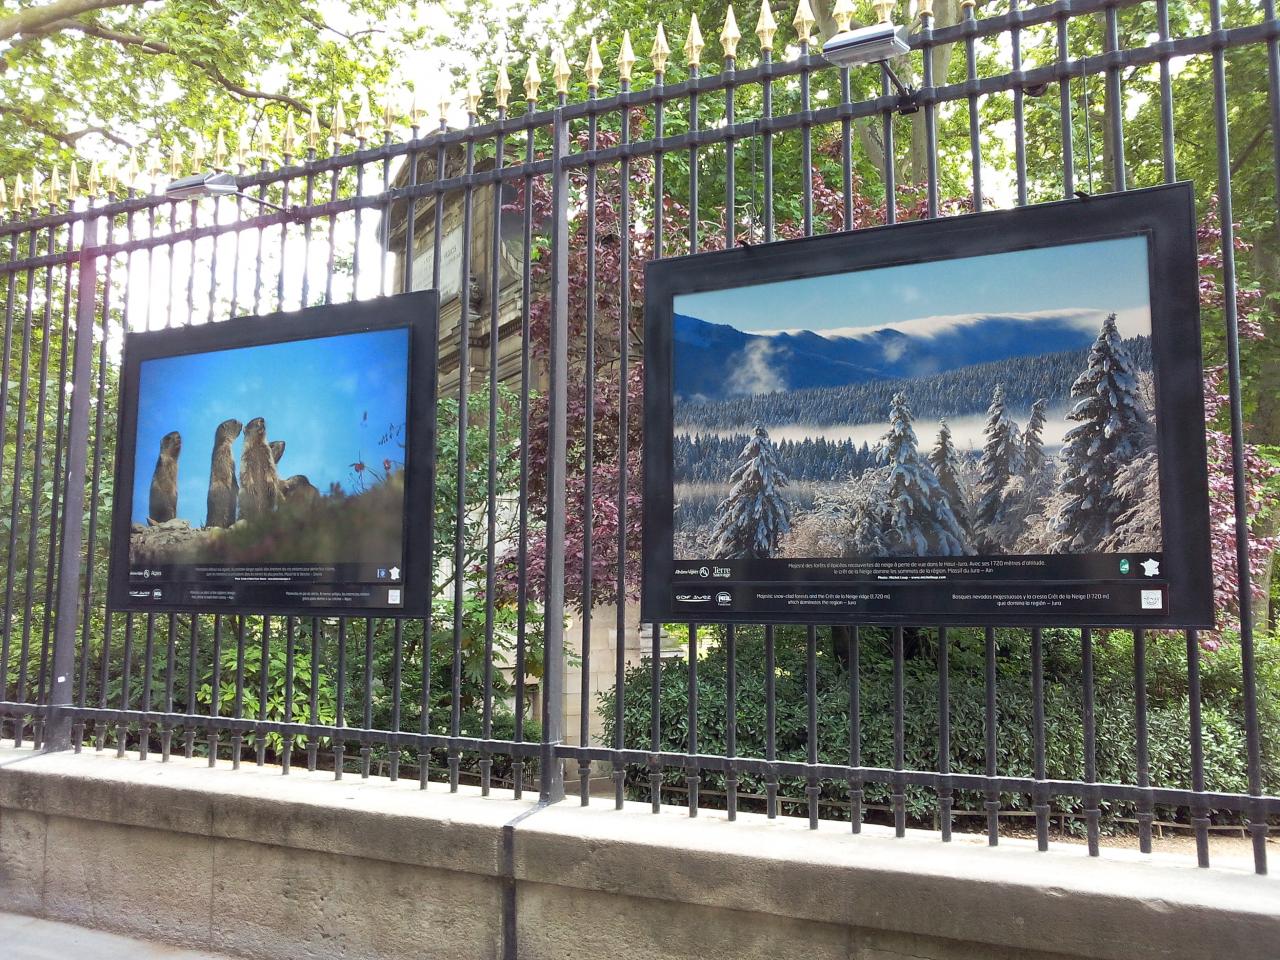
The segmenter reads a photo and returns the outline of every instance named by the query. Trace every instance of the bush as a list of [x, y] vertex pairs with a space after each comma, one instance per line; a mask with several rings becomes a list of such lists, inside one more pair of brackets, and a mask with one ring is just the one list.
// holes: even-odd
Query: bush
[[[1181, 635], [1147, 635], [1149, 770], [1153, 786], [1191, 788], [1191, 772], [1185, 641]], [[1113, 632], [1094, 634], [1097, 777], [1100, 782], [1136, 784], [1136, 727], [1131, 633]], [[1206, 788], [1212, 791], [1247, 792], [1247, 774], [1238, 649], [1226, 646], [1203, 657], [1202, 694]], [[1081, 687], [1081, 644], [1077, 631], [1044, 631], [1046, 766], [1049, 779], [1084, 779], [1083, 695]], [[1030, 640], [1023, 631], [997, 632], [998, 774], [1031, 777], [1034, 757]], [[949, 631], [951, 767], [956, 774], [985, 772], [984, 637], [980, 630]], [[912, 770], [936, 770], [938, 745], [936, 633], [909, 631], [904, 674], [905, 767]], [[862, 765], [893, 767], [893, 665], [888, 631], [864, 628], [860, 653]], [[776, 747], [780, 760], [804, 762], [807, 756], [806, 645], [804, 630], [778, 629], [776, 645]], [[819, 763], [849, 763], [849, 679], [845, 661], [823, 630], [817, 656]], [[703, 627], [698, 636], [699, 751], [723, 755], [726, 742], [727, 652], [721, 629]], [[765, 654], [762, 630], [738, 629], [738, 755], [765, 756]], [[661, 749], [682, 752], [687, 744], [688, 661], [672, 658], [660, 666]], [[628, 671], [623, 689], [624, 742], [630, 746], [650, 744], [650, 663], [646, 660]], [[1264, 777], [1271, 790], [1280, 780], [1280, 725], [1271, 704], [1263, 713]], [[1265, 692], [1280, 676], [1280, 646], [1273, 637], [1259, 640], [1259, 685]], [[932, 789], [908, 787], [906, 801], [908, 815], [919, 822], [933, 816], [937, 797]], [[648, 769], [635, 765], [627, 770], [628, 792], [636, 800], [649, 798]], [[821, 800], [847, 808], [847, 783], [827, 780], [821, 784]], [[602, 694], [600, 707], [610, 743], [613, 735], [613, 691]], [[781, 778], [781, 796], [805, 799], [803, 778]], [[957, 808], [980, 809], [984, 797], [973, 791], [956, 791]], [[866, 784], [866, 803], [889, 803], [888, 785]], [[763, 794], [762, 778], [744, 773], [739, 780], [740, 793]], [[725, 784], [721, 771], [702, 771], [703, 789], [723, 792]], [[1133, 805], [1103, 801], [1104, 817], [1133, 816]], [[1028, 794], [1002, 796], [1003, 809], [1029, 809]], [[1054, 797], [1054, 809], [1078, 813], [1083, 804], [1071, 797]]]

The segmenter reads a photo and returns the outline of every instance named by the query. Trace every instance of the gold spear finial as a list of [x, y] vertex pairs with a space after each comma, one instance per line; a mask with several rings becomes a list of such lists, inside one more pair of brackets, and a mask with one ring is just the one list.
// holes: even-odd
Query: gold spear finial
[[6, 186], [4, 180], [0, 178], [0, 217], [1, 217], [8, 212], [8, 199]]
[[552, 77], [558, 95], [567, 95], [571, 71], [563, 46], [557, 46], [553, 56], [553, 72]]
[[266, 116], [262, 116], [257, 133], [257, 143], [256, 148], [259, 159], [266, 159], [271, 152], [274, 145], [272, 140], [273, 134], [269, 120]]
[[588, 56], [584, 65], [589, 89], [594, 90], [598, 89], [600, 77], [603, 70], [603, 63], [596, 38], [592, 35]]
[[961, 5], [963, 9], [971, 11], [976, 5], [976, 0], [962, 0]]
[[307, 150], [318, 150], [320, 147], [320, 114], [316, 112], [316, 106], [313, 102], [311, 106], [311, 116], [307, 118]]
[[811, 35], [816, 19], [808, 0], [800, 0], [793, 21], [803, 52], [807, 53]]
[[415, 85], [411, 92], [411, 102], [409, 110], [409, 119], [411, 127], [416, 128], [420, 128], [426, 116], [426, 111], [420, 104]]
[[497, 70], [494, 88], [495, 99], [499, 109], [505, 110], [508, 105], [512, 87], [505, 63], [499, 63]]
[[253, 154], [253, 137], [251, 128], [247, 124], [239, 130], [235, 155], [235, 162], [237, 166], [243, 167], [247, 165]]
[[367, 141], [371, 136], [373, 129], [373, 120], [367, 90], [362, 89], [359, 94], [357, 115], [354, 128], [357, 139], [361, 141]]
[[88, 175], [86, 187], [86, 193], [89, 198], [97, 197], [101, 193], [102, 187], [102, 179], [99, 164], [97, 160], [92, 160]]
[[695, 69], [700, 66], [700, 55], [705, 45], [696, 14], [691, 14], [690, 28], [683, 49], [689, 67]]
[[665, 68], [670, 52], [663, 25], [659, 22], [651, 49], [650, 56], [654, 69], [655, 74], [661, 75], [665, 73]]
[[207, 156], [207, 152], [205, 143], [202, 138], [195, 136], [193, 139], [193, 144], [190, 168], [199, 173], [203, 170]]
[[171, 144], [170, 151], [170, 157], [168, 171], [170, 179], [176, 179], [180, 177], [182, 169], [183, 149], [181, 142], [176, 140]]
[[159, 144], [156, 142], [152, 142], [147, 153], [145, 170], [148, 178], [154, 181], [164, 168], [163, 158]]
[[50, 206], [55, 206], [61, 201], [62, 195], [62, 188], [61, 175], [58, 167], [56, 164], [52, 169], [47, 185], [47, 199]]
[[741, 33], [737, 23], [732, 4], [727, 9], [724, 25], [719, 37], [725, 57], [729, 59], [736, 59], [738, 44], [741, 38]]
[[872, 5], [874, 10], [880, 23], [892, 23], [892, 14], [895, 4], [894, 0], [875, 0]]
[[774, 38], [777, 31], [777, 23], [770, 7], [770, 0], [762, 0], [760, 12], [755, 32], [759, 40], [762, 51], [772, 51]]
[[531, 103], [537, 100], [539, 90], [542, 80], [537, 64], [536, 55], [529, 56], [524, 85], [527, 100]]
[[446, 92], [440, 96], [438, 103], [438, 118], [442, 124], [447, 123], [448, 116], [453, 100], [450, 92]]
[[384, 90], [383, 106], [383, 130], [384, 134], [390, 135], [394, 130], [399, 119], [398, 112], [394, 104], [390, 89]]
[[934, 15], [933, 8], [933, 0], [919, 0], [918, 5], [918, 14], [921, 18], [928, 17], [932, 19]]
[[24, 210], [26, 201], [26, 188], [20, 172], [15, 177], [13, 195], [14, 210], [16, 214], [21, 215]]
[[853, 20], [853, 0], [836, 0], [836, 5], [831, 8], [831, 17], [836, 23], [836, 33], [844, 33], [849, 29], [849, 25]]
[[331, 122], [330, 139], [333, 154], [337, 152], [348, 126], [342, 102], [339, 98], [336, 102]]
[[291, 158], [297, 154], [299, 140], [292, 113], [286, 113], [282, 131], [282, 148], [284, 157]]
[[630, 36], [629, 30], [625, 30], [617, 61], [620, 80], [627, 83], [631, 81], [633, 67], [637, 59], [634, 52]]
[[104, 163], [103, 175], [105, 191], [110, 195], [118, 193], [119, 181], [118, 161], [113, 156], [109, 156]]
[[482, 94], [481, 89], [477, 80], [474, 76], [468, 78], [465, 90], [465, 101], [469, 117], [477, 117], [480, 102]]
[[69, 165], [67, 188], [67, 192], [68, 200], [73, 201], [80, 195], [81, 189], [81, 185], [78, 172], [78, 162], [73, 158]]
[[140, 170], [135, 151], [131, 148], [127, 156], [126, 164], [120, 174], [120, 179], [123, 185], [127, 188], [134, 188], [139, 178]]
[[29, 201], [32, 209], [36, 209], [40, 206], [43, 189], [36, 168], [33, 166], [30, 173], [29, 194]]

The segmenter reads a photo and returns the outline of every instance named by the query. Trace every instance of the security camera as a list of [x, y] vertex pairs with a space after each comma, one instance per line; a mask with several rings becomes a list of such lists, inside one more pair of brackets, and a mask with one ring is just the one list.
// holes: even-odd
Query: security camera
[[173, 181], [165, 187], [165, 197], [171, 200], [181, 200], [212, 196], [235, 195], [238, 189], [235, 176], [230, 173], [201, 173]]
[[905, 26], [898, 27], [888, 22], [883, 22], [834, 35], [823, 45], [823, 57], [836, 66], [849, 67], [884, 61], [909, 53], [910, 47], [907, 40], [907, 30]]

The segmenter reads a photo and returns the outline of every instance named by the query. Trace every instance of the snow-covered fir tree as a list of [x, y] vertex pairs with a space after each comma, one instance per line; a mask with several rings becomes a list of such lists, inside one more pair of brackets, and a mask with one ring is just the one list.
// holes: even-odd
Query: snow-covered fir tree
[[960, 459], [954, 445], [950, 428], [946, 420], [942, 419], [934, 448], [930, 453], [928, 461], [946, 497], [957, 520], [966, 533], [970, 533], [970, 524], [965, 498], [960, 479], [961, 467]]
[[995, 389], [984, 429], [985, 439], [981, 461], [980, 493], [976, 523], [983, 527], [993, 527], [1001, 521], [1005, 512], [1006, 488], [1011, 477], [1017, 475], [1021, 470], [1022, 444], [1016, 424], [1008, 413], [1004, 384], [998, 384]]
[[919, 452], [917, 439], [912, 424], [912, 415], [904, 394], [900, 392], [892, 397], [890, 412], [890, 429], [880, 440], [880, 462], [890, 468], [886, 502], [886, 527], [881, 538], [888, 554], [903, 556], [956, 556], [974, 554], [967, 534], [953, 513], [949, 500], [932, 469]]
[[1024, 475], [1030, 478], [1037, 477], [1044, 469], [1046, 461], [1043, 444], [1043, 429], [1045, 425], [1047, 401], [1039, 398], [1032, 406], [1028, 423], [1023, 434], [1023, 445], [1022, 458]]
[[740, 464], [730, 476], [730, 493], [717, 507], [715, 524], [711, 534], [713, 557], [723, 559], [749, 559], [769, 558], [776, 555], [780, 538], [790, 529], [790, 508], [781, 491], [788, 486], [789, 479], [780, 467], [778, 453], [763, 426], [758, 426], [739, 455]]
[[1077, 552], [1097, 550], [1102, 540], [1108, 536], [1125, 505], [1115, 494], [1116, 475], [1144, 451], [1151, 441], [1150, 422], [1140, 396], [1139, 376], [1117, 330], [1115, 313], [1108, 315], [1089, 353], [1087, 369], [1075, 380], [1070, 394], [1077, 401], [1066, 418], [1077, 423], [1065, 436], [1059, 492], [1063, 501], [1052, 527], [1057, 537], [1054, 546], [1056, 552]]

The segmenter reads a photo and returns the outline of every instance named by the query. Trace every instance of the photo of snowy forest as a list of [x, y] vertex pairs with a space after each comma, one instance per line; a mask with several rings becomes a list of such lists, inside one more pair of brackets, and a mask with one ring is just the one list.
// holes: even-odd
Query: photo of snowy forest
[[674, 557], [679, 560], [709, 559], [923, 557], [1159, 552], [1161, 539], [1146, 239], [1132, 237], [798, 279], [675, 297], [674, 309]]

